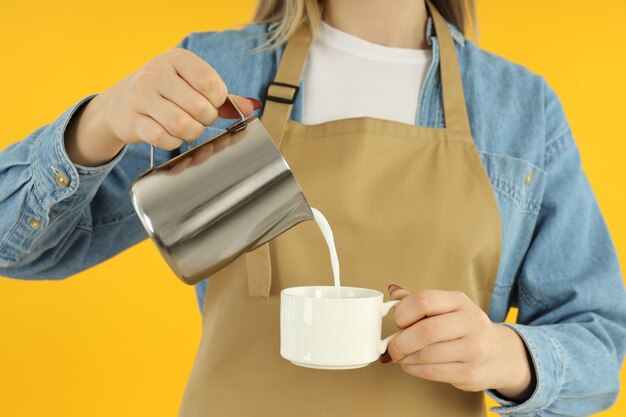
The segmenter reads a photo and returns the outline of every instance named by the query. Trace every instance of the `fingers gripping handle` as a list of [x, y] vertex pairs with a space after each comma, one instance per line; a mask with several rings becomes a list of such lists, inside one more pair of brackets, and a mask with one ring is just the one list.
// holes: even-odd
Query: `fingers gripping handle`
[[[240, 130], [241, 128], [245, 127], [245, 117], [235, 102], [231, 95], [227, 95], [227, 99], [236, 111], [240, 119], [238, 120], [230, 126], [229, 126], [227, 130], [232, 131]], [[142, 176], [154, 170], [154, 145], [150, 144], [150, 166], [148, 170], [141, 174]]]
[[[390, 341], [400, 332], [396, 332], [380, 341], [378, 348], [378, 354], [382, 354], [386, 351]], [[401, 300], [393, 300], [395, 301], [390, 301], [382, 304], [380, 311], [382, 317], [384, 317], [388, 314], [392, 307], [393, 307]]]

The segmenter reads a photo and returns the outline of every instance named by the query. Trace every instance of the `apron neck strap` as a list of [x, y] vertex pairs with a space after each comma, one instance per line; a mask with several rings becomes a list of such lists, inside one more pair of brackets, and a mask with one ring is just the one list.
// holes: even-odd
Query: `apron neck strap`
[[439, 45], [440, 57], [440, 71], [442, 90], [444, 112], [446, 129], [466, 133], [470, 133], [470, 126], [462, 84], [461, 74], [456, 49], [447, 23], [435, 6], [428, 0], [426, 2], [431, 14], [435, 28]]
[[[308, 25], [302, 23], [290, 38], [286, 45], [274, 80], [268, 87], [265, 107], [262, 118], [263, 124], [278, 146], [280, 146], [287, 121], [299, 90], [299, 82], [312, 38]], [[462, 85], [461, 74], [456, 49], [447, 23], [435, 6], [428, 0], [426, 4], [432, 17], [439, 44], [440, 56], [440, 71], [442, 90], [442, 97], [446, 129], [459, 132], [470, 133], [470, 125]]]
[[307, 24], [301, 24], [287, 42], [274, 80], [268, 87], [265, 107], [262, 117], [262, 121], [271, 138], [273, 138], [277, 147], [280, 147], [286, 124], [299, 91], [299, 82], [304, 64], [307, 56], [312, 37]]

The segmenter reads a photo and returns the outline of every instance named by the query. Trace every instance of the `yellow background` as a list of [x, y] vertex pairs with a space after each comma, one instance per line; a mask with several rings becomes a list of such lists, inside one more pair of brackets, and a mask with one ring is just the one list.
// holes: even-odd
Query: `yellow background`
[[[193, 289], [178, 282], [149, 242], [143, 242], [111, 260], [67, 280], [56, 282], [25, 282], [0, 278], [0, 417], [175, 416], [200, 335], [200, 317]], [[86, 94], [102, 91], [160, 53], [172, 47], [191, 31], [219, 30], [243, 24], [251, 18], [255, 0], [157, 2], [142, 0], [111, 0], [106, 2], [1, 0], [0, 11], [0, 149], [24, 137], [38, 127], [53, 121], [68, 107]], [[623, 129], [626, 89], [626, 31], [626, 0], [606, 0], [592, 3], [581, 0], [482, 0], [479, 5], [481, 46], [543, 74], [561, 97], [583, 157], [583, 162], [623, 260], [626, 253], [626, 201], [622, 198], [626, 139]], [[622, 394], [616, 406], [601, 416], [626, 416], [626, 394]]]

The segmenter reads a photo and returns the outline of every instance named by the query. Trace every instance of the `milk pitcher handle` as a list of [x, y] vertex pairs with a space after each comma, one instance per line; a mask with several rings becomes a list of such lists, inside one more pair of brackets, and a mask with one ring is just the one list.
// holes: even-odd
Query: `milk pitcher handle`
[[[388, 346], [390, 342], [399, 332], [399, 331], [387, 337], [380, 341], [378, 349], [378, 353], [382, 355], [386, 351]], [[389, 312], [393, 306], [400, 302], [400, 300], [394, 300], [388, 302], [382, 303], [380, 311], [382, 317], [385, 317]]]
[[[246, 128], [245, 117], [230, 95], [227, 95], [227, 99], [236, 111], [238, 113], [239, 119], [231, 125], [226, 129], [229, 132], [235, 132]], [[142, 176], [154, 170], [154, 146], [150, 144], [150, 168], [140, 175]]]

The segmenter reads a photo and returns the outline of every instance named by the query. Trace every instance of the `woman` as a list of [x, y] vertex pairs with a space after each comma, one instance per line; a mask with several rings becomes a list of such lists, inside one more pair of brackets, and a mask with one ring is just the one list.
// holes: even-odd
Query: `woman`
[[[176, 49], [166, 52], [103, 93], [82, 98], [56, 121], [1, 152], [0, 275], [31, 279], [64, 278], [106, 259], [147, 237], [128, 199], [128, 184], [146, 168], [149, 143], [158, 146], [157, 163], [223, 130], [236, 113], [224, 103], [229, 92], [246, 115], [261, 109], [263, 122], [292, 168], [310, 203], [324, 212], [333, 226], [346, 285], [388, 289], [391, 297], [400, 301], [385, 332], [401, 329], [379, 362], [355, 371], [329, 372], [296, 367], [278, 356], [278, 295], [282, 287], [312, 284], [329, 275], [322, 239], [312, 224], [301, 224], [268, 244], [243, 256], [196, 287], [203, 314], [203, 336], [181, 408], [181, 416], [238, 415], [484, 415], [483, 389], [499, 402], [496, 412], [509, 415], [586, 415], [608, 407], [617, 395], [619, 370], [626, 343], [626, 305], [617, 256], [598, 206], [580, 165], [580, 156], [557, 97], [539, 76], [477, 48], [461, 34], [472, 12], [463, 1], [379, 0], [261, 0], [254, 23], [239, 31], [189, 34]], [[511, 305], [519, 306], [518, 324], [500, 325]]]

